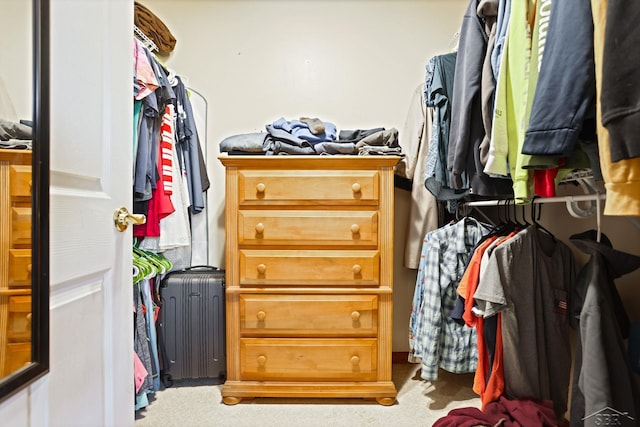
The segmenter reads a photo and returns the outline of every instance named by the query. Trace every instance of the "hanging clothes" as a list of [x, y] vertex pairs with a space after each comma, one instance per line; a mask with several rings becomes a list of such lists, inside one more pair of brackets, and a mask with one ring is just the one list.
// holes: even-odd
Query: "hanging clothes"
[[152, 68], [142, 43], [138, 39], [134, 39], [134, 61], [135, 65], [134, 70], [134, 100], [141, 100], [152, 93], [158, 88], [159, 84], [153, 69]]
[[134, 318], [134, 350], [140, 359], [147, 372], [147, 376], [145, 377], [140, 389], [144, 391], [153, 389], [153, 381], [152, 377], [153, 365], [146, 325], [146, 319], [143, 308], [143, 299], [140, 288], [134, 285], [132, 288], [133, 294]]
[[494, 77], [491, 60], [496, 38], [498, 11], [499, 0], [482, 0], [478, 5], [477, 13], [480, 18], [484, 20], [485, 30], [488, 36], [487, 47], [484, 60], [482, 66], [481, 89], [481, 109], [484, 128], [484, 136], [482, 141], [479, 146], [480, 163], [484, 166], [486, 163], [491, 136], [494, 102], [495, 87], [496, 81]]
[[426, 66], [424, 93], [426, 105], [432, 109], [432, 122], [431, 135], [426, 160], [424, 183], [427, 189], [433, 194], [436, 199], [441, 201], [458, 200], [468, 194], [470, 186], [465, 174], [462, 178], [461, 189], [454, 189], [450, 179], [450, 175], [448, 169], [449, 145], [451, 130], [452, 98], [453, 92], [457, 53], [454, 52], [442, 55], [438, 55], [430, 59]]
[[637, 24], [640, 14], [640, 6], [635, 2], [627, 2], [619, 0], [609, 0], [606, 7], [606, 17], [607, 23], [605, 29], [602, 68], [603, 77], [600, 98], [602, 105], [602, 122], [611, 135], [610, 151], [612, 162], [640, 157], [640, 145], [636, 137], [640, 134], [640, 90], [637, 83], [640, 79], [640, 69], [637, 58], [637, 48], [640, 41], [640, 29]]
[[504, 227], [505, 236], [500, 234], [504, 231], [497, 232], [493, 230], [475, 250], [458, 286], [457, 291], [462, 298], [464, 308], [461, 316], [464, 322], [468, 327], [475, 328], [477, 336], [478, 358], [478, 363], [474, 379], [473, 389], [481, 398], [483, 409], [489, 403], [498, 399], [504, 393], [504, 375], [501, 312], [485, 318], [478, 308], [474, 296], [478, 286], [481, 272], [487, 267], [493, 249], [515, 235], [516, 231], [509, 232], [510, 228]]
[[[615, 34], [616, 28], [622, 28], [615, 23], [607, 26], [607, 0], [592, 0], [592, 9], [594, 25], [594, 55], [596, 67], [595, 75], [596, 79], [597, 101], [597, 124], [598, 146], [602, 176], [605, 183], [607, 198], [604, 211], [604, 215], [621, 215], [640, 216], [640, 172], [640, 157], [614, 161], [611, 152], [611, 145], [617, 143], [611, 141], [608, 129], [602, 123], [602, 105], [600, 101], [602, 97], [603, 73], [603, 57], [605, 53], [605, 28], [609, 29], [607, 34]], [[609, 35], [609, 44], [613, 41]]]
[[185, 87], [180, 77], [176, 76], [177, 83], [174, 89], [176, 94], [177, 110], [176, 134], [177, 140], [179, 161], [188, 183], [188, 192], [190, 203], [190, 212], [194, 214], [201, 212], [204, 208], [204, 200], [203, 193], [209, 184], [206, 172], [201, 169], [201, 152], [199, 148], [199, 139], [196, 127], [191, 104]]
[[[512, 194], [511, 181], [499, 178], [492, 178], [483, 172], [484, 166], [480, 158], [480, 146], [485, 136], [481, 105], [481, 88], [483, 64], [486, 56], [488, 37], [483, 21], [478, 15], [480, 0], [471, 0], [462, 22], [459, 47], [456, 60], [451, 113], [451, 130], [449, 142], [447, 164], [450, 174], [452, 188], [459, 190], [471, 189], [474, 194], [485, 196], [508, 196]], [[465, 185], [468, 178], [468, 187]]]
[[425, 162], [430, 145], [431, 127], [431, 109], [427, 107], [424, 98], [424, 84], [420, 84], [414, 91], [403, 129], [398, 135], [398, 142], [404, 154], [395, 169], [395, 174], [411, 181], [411, 198], [405, 238], [404, 267], [416, 270], [419, 266], [422, 239], [426, 233], [438, 228], [438, 205], [436, 199], [426, 188], [423, 183], [423, 178], [425, 174]]
[[582, 426], [586, 417], [608, 408], [623, 414], [629, 419], [638, 420], [640, 416], [640, 390], [638, 384], [638, 377], [631, 368], [624, 340], [629, 337], [630, 322], [616, 288], [614, 280], [640, 268], [640, 257], [615, 250], [606, 235], [602, 234], [600, 243], [596, 241], [597, 231], [592, 230], [571, 236], [571, 241], [578, 249], [591, 256], [579, 273], [575, 296], [571, 306], [573, 324], [578, 330], [571, 397], [571, 426]]
[[457, 296], [456, 289], [471, 252], [483, 236], [489, 232], [490, 227], [471, 217], [466, 217], [455, 223], [446, 225], [427, 234], [424, 239], [421, 260], [415, 288], [410, 325], [410, 361], [421, 361], [421, 377], [425, 380], [437, 380], [439, 368], [455, 373], [464, 373], [475, 372], [477, 365], [477, 346], [475, 330], [460, 324], [451, 318], [451, 314], [456, 303]]
[[562, 419], [566, 411], [571, 365], [571, 354], [568, 315], [568, 299], [575, 287], [576, 265], [574, 257], [568, 246], [545, 232], [535, 224], [521, 231], [494, 249], [485, 268], [481, 272], [480, 281], [474, 295], [475, 301], [485, 318], [501, 312], [505, 395], [510, 398], [532, 397], [543, 400], [553, 400], [557, 419]]
[[[186, 192], [186, 179], [184, 179], [178, 167], [172, 168], [172, 184], [173, 191], [169, 197], [174, 209], [170, 214], [162, 217], [159, 221], [159, 235], [155, 236], [147, 235], [140, 244], [140, 248], [146, 250], [158, 253], [162, 252], [173, 251], [166, 254], [174, 263], [177, 267], [177, 260], [186, 258], [190, 260], [191, 246], [191, 234], [189, 212], [189, 201]], [[171, 150], [172, 162], [177, 165], [178, 161], [176, 149], [175, 145], [172, 145]]]
[[[557, 0], [547, 8], [551, 9], [545, 46], [539, 63], [536, 58], [536, 64], [540, 66], [538, 81], [535, 91], [530, 119], [522, 149], [523, 154], [563, 157], [571, 157], [586, 119], [593, 120], [595, 113], [594, 107], [595, 91], [593, 48], [593, 28], [590, 1], [568, 2]], [[552, 1], [543, 1], [544, 6]]]
[[511, 177], [514, 197], [518, 203], [527, 203], [533, 195], [533, 182], [528, 171], [522, 168], [523, 162], [521, 149], [529, 116], [532, 92], [537, 80], [537, 67], [531, 69], [532, 57], [537, 64], [538, 37], [533, 37], [537, 13], [536, 3], [529, 1], [511, 2], [509, 20], [495, 91], [495, 103], [492, 132], [484, 172], [492, 176]]

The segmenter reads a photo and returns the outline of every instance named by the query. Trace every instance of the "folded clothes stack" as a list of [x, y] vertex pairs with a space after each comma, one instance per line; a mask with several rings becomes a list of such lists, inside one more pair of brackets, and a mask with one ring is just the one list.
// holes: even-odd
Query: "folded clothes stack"
[[266, 132], [258, 132], [234, 135], [227, 137], [220, 142], [220, 151], [232, 154], [298, 155], [403, 155], [398, 142], [398, 132], [396, 128], [386, 129], [382, 127], [370, 129], [342, 130], [338, 132], [335, 124], [318, 118], [302, 117], [298, 120], [287, 120], [283, 117], [265, 126]]

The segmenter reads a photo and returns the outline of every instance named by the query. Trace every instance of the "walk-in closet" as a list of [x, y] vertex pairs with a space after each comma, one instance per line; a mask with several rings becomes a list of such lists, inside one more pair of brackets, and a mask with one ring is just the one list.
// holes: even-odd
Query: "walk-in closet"
[[[640, 77], [635, 43], [640, 37], [635, 7], [616, 0], [567, 1], [463, 0], [8, 0], [6, 32], [25, 33], [25, 22], [49, 35], [37, 54], [45, 60], [49, 104], [42, 119], [49, 130], [47, 342], [32, 340], [33, 363], [47, 365], [37, 375], [0, 378], [0, 417], [7, 426], [248, 426], [431, 426], [502, 425], [547, 426], [640, 425], [640, 153], [636, 139]], [[32, 113], [19, 88], [33, 83], [7, 56], [0, 70], [3, 112], [8, 94], [22, 119]], [[190, 271], [224, 282], [209, 307], [208, 294], [190, 286], [162, 299], [163, 279]], [[6, 36], [0, 44], [15, 56], [20, 49]], [[166, 320], [189, 319], [167, 333]], [[2, 324], [6, 296], [0, 291], [0, 329]], [[30, 205], [21, 192], [20, 213]]]

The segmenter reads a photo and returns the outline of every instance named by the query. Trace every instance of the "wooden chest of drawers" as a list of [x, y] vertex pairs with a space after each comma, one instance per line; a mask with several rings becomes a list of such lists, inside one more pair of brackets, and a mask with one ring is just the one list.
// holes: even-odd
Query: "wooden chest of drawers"
[[8, 375], [31, 361], [31, 244], [31, 200], [32, 154], [30, 150], [20, 150], [0, 149], [0, 357], [0, 378]]
[[224, 404], [236, 404], [244, 398], [263, 397], [342, 397], [375, 398], [380, 404], [390, 405], [395, 402], [396, 390], [391, 377], [393, 246], [393, 167], [400, 158], [388, 156], [223, 156], [219, 158], [226, 168], [226, 276], [227, 378], [222, 390]]

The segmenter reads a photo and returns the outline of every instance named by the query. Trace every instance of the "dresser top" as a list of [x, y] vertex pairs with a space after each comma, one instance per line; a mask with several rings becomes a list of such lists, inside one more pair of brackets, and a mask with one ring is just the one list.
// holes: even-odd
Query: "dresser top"
[[362, 156], [350, 155], [299, 155], [277, 156], [255, 155], [229, 155], [224, 153], [217, 158], [227, 167], [282, 168], [287, 168], [302, 169], [306, 168], [313, 169], [368, 169], [380, 167], [391, 167], [396, 165], [401, 157], [394, 155]]
[[0, 161], [7, 161], [13, 164], [17, 164], [28, 165], [32, 163], [32, 150], [22, 149], [0, 149]]

